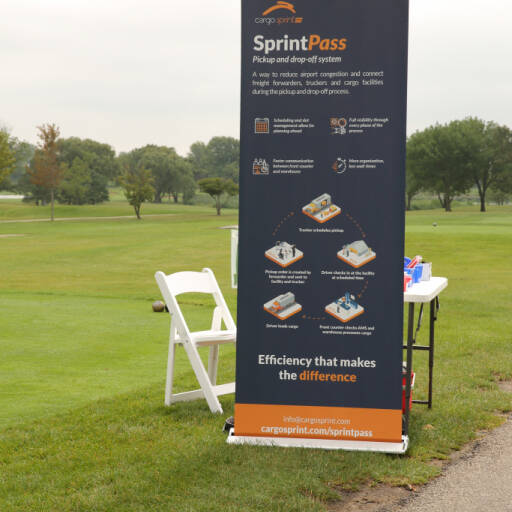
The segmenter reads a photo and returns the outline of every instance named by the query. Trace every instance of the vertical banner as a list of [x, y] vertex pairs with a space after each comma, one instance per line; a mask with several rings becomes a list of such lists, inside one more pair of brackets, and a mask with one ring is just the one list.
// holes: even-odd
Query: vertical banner
[[362, 442], [371, 449], [371, 443], [402, 443], [402, 371], [404, 205], [408, 12], [408, 0], [242, 0], [242, 82], [237, 366], [234, 438], [241, 442], [250, 438], [285, 439], [313, 440]]

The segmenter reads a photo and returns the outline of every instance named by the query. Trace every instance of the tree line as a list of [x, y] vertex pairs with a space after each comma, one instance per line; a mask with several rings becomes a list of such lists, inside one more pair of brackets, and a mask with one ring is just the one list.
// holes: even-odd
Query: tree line
[[[26, 200], [41, 204], [51, 203], [52, 218], [54, 202], [73, 205], [101, 203], [109, 199], [108, 186], [117, 184], [123, 187], [128, 200], [140, 218], [140, 205], [145, 201], [160, 203], [165, 200], [190, 204], [198, 190], [211, 195], [218, 215], [226, 197], [238, 194], [239, 158], [240, 146], [237, 138], [214, 136], [208, 143], [194, 142], [185, 158], [181, 156], [170, 146], [148, 145], [117, 155], [110, 145], [92, 140], [75, 137], [62, 138], [58, 127], [51, 123], [38, 127], [38, 142], [35, 146], [10, 136], [6, 129], [0, 130], [0, 190], [10, 190], [24, 195]], [[498, 202], [505, 202], [512, 193], [512, 131], [506, 126], [472, 117], [443, 124], [437, 124], [415, 133], [408, 138], [406, 172], [406, 207], [410, 210], [413, 197], [421, 191], [435, 193], [445, 211], [451, 211], [453, 199], [474, 188], [478, 191], [481, 211], [485, 211], [489, 190]]]
[[10, 136], [6, 130], [0, 130], [0, 189], [23, 194], [26, 201], [32, 201], [38, 204], [51, 204], [52, 219], [54, 202], [72, 205], [96, 204], [109, 200], [108, 186], [119, 185], [124, 188], [127, 199], [134, 208], [136, 215], [140, 218], [140, 206], [145, 200], [160, 203], [165, 199], [190, 205], [198, 189], [209, 194], [213, 199], [218, 215], [223, 205], [223, 198], [238, 194], [239, 141], [231, 137], [213, 137], [207, 144], [195, 141], [186, 157], [182, 157], [172, 147], [148, 145], [117, 155], [110, 145], [89, 139], [81, 139], [77, 137], [61, 138], [59, 128], [52, 123], [37, 127], [38, 142], [35, 146]]
[[485, 212], [489, 190], [500, 204], [506, 201], [512, 192], [512, 131], [508, 127], [492, 122], [486, 122], [477, 118], [470, 117], [445, 124], [437, 124], [417, 132], [410, 136], [407, 143], [406, 184], [406, 209], [411, 209], [412, 198], [421, 191], [433, 192], [437, 196], [442, 207], [447, 211], [451, 211], [454, 198], [476, 187], [480, 200], [480, 211]]

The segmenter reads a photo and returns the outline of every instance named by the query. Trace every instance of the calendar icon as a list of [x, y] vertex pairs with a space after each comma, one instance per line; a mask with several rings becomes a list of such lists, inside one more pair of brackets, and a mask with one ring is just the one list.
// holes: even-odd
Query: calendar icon
[[269, 127], [270, 125], [269, 118], [255, 118], [255, 133], [258, 134], [264, 133], [267, 134], [269, 133]]

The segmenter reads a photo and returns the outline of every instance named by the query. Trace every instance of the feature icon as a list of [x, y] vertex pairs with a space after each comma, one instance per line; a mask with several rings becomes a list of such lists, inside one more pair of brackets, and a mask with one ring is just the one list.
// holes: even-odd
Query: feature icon
[[364, 313], [364, 308], [355, 301], [355, 296], [346, 291], [345, 295], [335, 300], [324, 308], [326, 312], [340, 321], [345, 323]]
[[252, 173], [255, 175], [268, 175], [269, 173], [269, 166], [265, 159], [261, 159], [255, 158], [252, 167]]
[[279, 319], [284, 320], [302, 311], [302, 306], [295, 301], [295, 294], [288, 292], [278, 296], [264, 304], [264, 310]]
[[348, 244], [344, 245], [341, 250], [337, 253], [337, 257], [341, 260], [347, 263], [353, 267], [358, 268], [375, 259], [377, 254], [368, 246], [364, 240], [358, 240]]
[[296, 248], [295, 244], [291, 244], [287, 242], [283, 241], [277, 241], [275, 246], [271, 248], [265, 252], [265, 256], [272, 261], [284, 268], [290, 265], [303, 258], [303, 252]]
[[345, 172], [347, 168], [347, 161], [348, 160], [340, 158], [337, 158], [335, 162], [333, 163], [332, 168], [336, 173], [341, 174]]
[[270, 122], [269, 118], [255, 118], [255, 133], [258, 134], [268, 134], [270, 130]]
[[326, 222], [341, 213], [341, 209], [339, 206], [332, 204], [331, 195], [325, 193], [320, 196], [312, 200], [311, 203], [302, 208], [302, 212], [309, 217], [320, 223]]
[[342, 135], [346, 134], [346, 129], [347, 121], [345, 118], [341, 117], [331, 117], [329, 121], [330, 122], [331, 132], [332, 135]]

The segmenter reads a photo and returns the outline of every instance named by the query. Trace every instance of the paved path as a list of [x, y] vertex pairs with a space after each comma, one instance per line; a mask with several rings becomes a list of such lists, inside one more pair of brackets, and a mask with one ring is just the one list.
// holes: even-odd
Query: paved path
[[[137, 217], [134, 215], [127, 215], [123, 216], [113, 216], [91, 217], [56, 217], [53, 221], [78, 221], [101, 220], [115, 220], [130, 219], [134, 219]], [[22, 219], [0, 220], [0, 224], [11, 223], [19, 223], [42, 222], [49, 222], [52, 220], [48, 218], [37, 218], [33, 219]], [[142, 219], [146, 218], [165, 217], [174, 216], [177, 214], [145, 214], [147, 215], [142, 215]]]
[[442, 476], [424, 488], [416, 495], [410, 498], [404, 506], [392, 507], [393, 512], [512, 512], [512, 416], [509, 416], [508, 421], [497, 429], [485, 435], [483, 439], [475, 444], [472, 450], [463, 456], [457, 461], [447, 466]]

